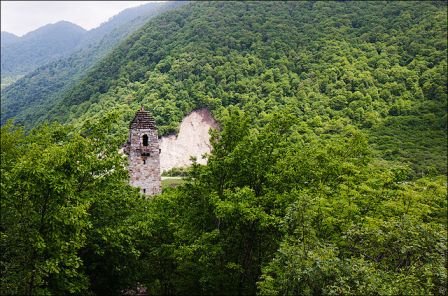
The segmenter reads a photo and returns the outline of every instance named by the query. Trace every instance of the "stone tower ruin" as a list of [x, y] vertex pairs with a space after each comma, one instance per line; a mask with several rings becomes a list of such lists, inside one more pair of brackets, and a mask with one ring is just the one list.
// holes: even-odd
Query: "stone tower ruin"
[[140, 188], [141, 192], [147, 195], [152, 195], [159, 194], [161, 190], [160, 161], [160, 153], [157, 129], [154, 119], [149, 112], [144, 110], [143, 105], [129, 125], [129, 137], [127, 142], [124, 146], [124, 151], [128, 156], [130, 181], [130, 185]]

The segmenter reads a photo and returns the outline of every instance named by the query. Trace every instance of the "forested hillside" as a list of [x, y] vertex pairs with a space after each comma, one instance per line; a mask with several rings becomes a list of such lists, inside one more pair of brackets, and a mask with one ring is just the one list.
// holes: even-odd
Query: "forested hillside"
[[[155, 2], [127, 9], [102, 24], [97, 28], [87, 31], [74, 24], [64, 21], [44, 26], [21, 37], [18, 37], [6, 32], [2, 32], [2, 74], [3, 80], [13, 77], [22, 76], [31, 72], [44, 65], [76, 52], [80, 61], [86, 62], [92, 59], [89, 55], [95, 55], [96, 60], [101, 57], [121, 40], [147, 22], [150, 17], [169, 9], [178, 4]], [[46, 74], [43, 70], [38, 70], [32, 76], [40, 75], [43, 76]], [[65, 66], [64, 60], [56, 62], [61, 67]], [[35, 84], [28, 88], [36, 89]], [[40, 88], [47, 86], [41, 83]], [[62, 71], [58, 70], [55, 72], [64, 72], [62, 68]], [[16, 96], [21, 96], [20, 91]], [[44, 73], [37, 74], [41, 71]]]
[[74, 53], [61, 59], [47, 63], [33, 71], [15, 83], [2, 90], [2, 116], [1, 120], [2, 124], [8, 119], [12, 117], [16, 118], [18, 122], [28, 122], [27, 114], [34, 114], [35, 117], [38, 106], [51, 104], [55, 100], [68, 88], [73, 85], [98, 61], [114, 48], [117, 44], [142, 26], [152, 17], [158, 14], [183, 4], [177, 2], [167, 3], [151, 3], [134, 8], [127, 9], [117, 15], [97, 28], [87, 32], [82, 39], [71, 49]]
[[[1, 131], [2, 218], [2, 292], [9, 294], [81, 294], [112, 295], [131, 294], [142, 288], [152, 295], [446, 295], [447, 277], [447, 25], [447, 2], [316, 2], [194, 2], [154, 18], [112, 51], [55, 101], [47, 101], [26, 114], [22, 122], [31, 130], [27, 133], [9, 121]], [[211, 134], [212, 149], [206, 166], [195, 164], [188, 170], [188, 180], [177, 188], [166, 188], [162, 194], [146, 200], [127, 184], [126, 160], [116, 152], [126, 138], [129, 122], [141, 103], [154, 114], [161, 134], [174, 133], [181, 119], [192, 110], [205, 107], [212, 110], [221, 128]]]
[[44, 26], [21, 37], [14, 42], [5, 44], [1, 49], [1, 77], [19, 75], [23, 75], [48, 62], [64, 55], [72, 51], [76, 47], [87, 31], [77, 25], [66, 21], [62, 21], [57, 23]]
[[281, 106], [293, 113], [305, 123], [317, 128], [339, 124], [352, 124], [368, 130], [384, 158], [412, 164], [414, 169], [421, 175], [431, 171], [446, 172], [446, 43], [445, 8], [442, 4], [422, 3], [323, 3], [303, 2], [278, 5], [274, 3], [196, 4], [163, 16], [148, 23], [145, 28], [123, 43], [76, 86], [69, 90], [49, 112], [50, 105], [41, 105], [42, 110], [34, 109], [27, 119], [32, 123], [45, 119], [57, 119], [62, 122], [80, 122], [101, 114], [100, 110], [118, 108], [125, 113], [123, 127], [139, 104], [146, 104], [153, 109], [162, 133], [173, 132], [184, 115], [196, 108], [207, 107], [217, 111], [221, 106], [237, 105], [255, 118], [261, 113], [276, 110]]

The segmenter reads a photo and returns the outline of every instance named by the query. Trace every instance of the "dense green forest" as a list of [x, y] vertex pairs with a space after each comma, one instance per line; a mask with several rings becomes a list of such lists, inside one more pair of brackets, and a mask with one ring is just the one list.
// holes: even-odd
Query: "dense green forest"
[[235, 105], [246, 111], [256, 122], [259, 114], [272, 112], [282, 105], [315, 129], [322, 128], [322, 124], [331, 121], [358, 126], [368, 132], [384, 158], [411, 164], [416, 172], [423, 176], [431, 171], [446, 173], [446, 131], [447, 127], [446, 106], [446, 6], [442, 3], [392, 3], [388, 2], [370, 3], [302, 2], [268, 3], [197, 3], [156, 18], [122, 44], [77, 85], [49, 105], [43, 104], [31, 110], [23, 123], [32, 125], [45, 119], [79, 123], [102, 114], [101, 110], [114, 108], [125, 114], [119, 132], [124, 142], [126, 124], [141, 103], [153, 109], [162, 134], [174, 132], [182, 118], [192, 110], [205, 106], [218, 113], [221, 107]]
[[[206, 2], [192, 3], [156, 17], [122, 43], [61, 97], [47, 102], [26, 115], [23, 128], [9, 121], [1, 130], [2, 262], [1, 292], [5, 294], [67, 294], [108, 295], [131, 294], [144, 287], [150, 295], [446, 295], [447, 277], [447, 26], [447, 2]], [[140, 104], [151, 110], [162, 134], [174, 133], [183, 116], [200, 106], [211, 109], [222, 128], [211, 133], [212, 150], [205, 166], [193, 164], [183, 185], [165, 189], [162, 194], [147, 200], [127, 184], [126, 160], [116, 152], [127, 136], [128, 123]]]
[[[60, 96], [69, 88], [78, 83], [81, 77], [86, 74], [91, 67], [108, 53], [124, 39], [141, 27], [152, 17], [183, 4], [178, 2], [160, 2], [147, 4], [139, 7], [127, 9], [117, 15], [97, 28], [86, 32], [76, 46], [71, 47], [71, 54], [55, 61], [54, 57], [47, 59], [44, 64], [30, 72], [15, 83], [10, 84], [21, 77], [8, 75], [9, 79], [5, 78], [9, 73], [2, 73], [2, 83], [9, 86], [4, 89], [2, 85], [1, 120], [2, 124], [12, 117], [18, 122], [27, 122], [28, 127], [33, 124], [28, 123], [27, 114], [31, 113], [35, 116], [40, 116], [35, 114], [37, 106], [48, 104]], [[44, 41], [47, 51], [53, 50], [54, 43]], [[1, 59], [8, 60], [8, 55]], [[27, 55], [27, 51], [19, 54]]]

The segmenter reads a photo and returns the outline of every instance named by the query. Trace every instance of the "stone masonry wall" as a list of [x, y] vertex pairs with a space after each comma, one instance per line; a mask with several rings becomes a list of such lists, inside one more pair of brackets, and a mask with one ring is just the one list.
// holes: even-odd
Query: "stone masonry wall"
[[[129, 141], [127, 149], [129, 155], [128, 158], [129, 163], [130, 183], [132, 186], [141, 188], [141, 192], [147, 195], [152, 195], [159, 194], [161, 190], [160, 161], [160, 154], [157, 130], [145, 129], [131, 129]], [[143, 137], [146, 133], [148, 137], [148, 146], [143, 146]]]

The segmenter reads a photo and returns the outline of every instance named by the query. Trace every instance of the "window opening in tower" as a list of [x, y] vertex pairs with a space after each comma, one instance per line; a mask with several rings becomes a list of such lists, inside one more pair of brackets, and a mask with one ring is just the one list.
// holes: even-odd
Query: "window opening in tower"
[[143, 135], [143, 146], [148, 146], [148, 137], [145, 133], [145, 135]]

